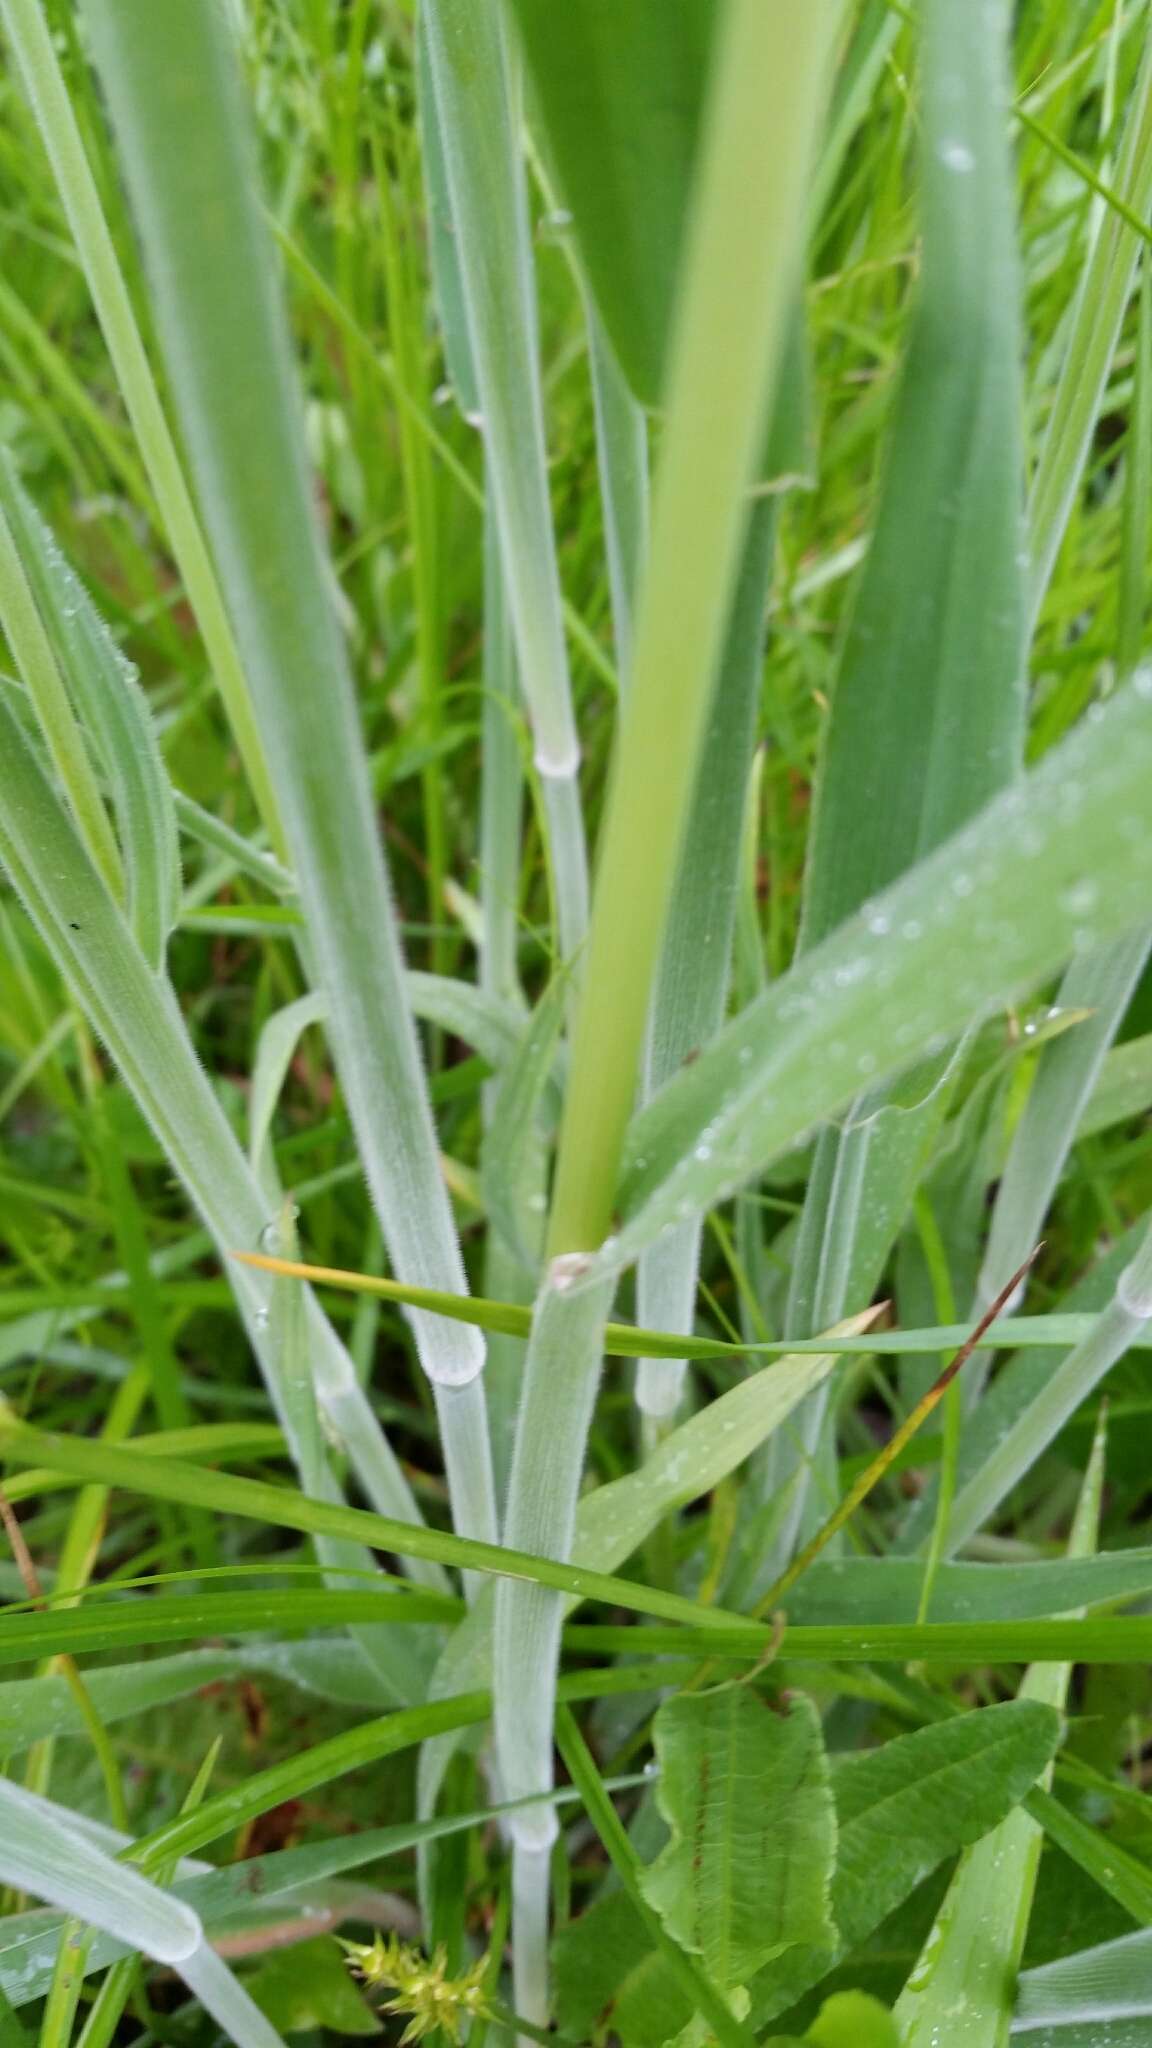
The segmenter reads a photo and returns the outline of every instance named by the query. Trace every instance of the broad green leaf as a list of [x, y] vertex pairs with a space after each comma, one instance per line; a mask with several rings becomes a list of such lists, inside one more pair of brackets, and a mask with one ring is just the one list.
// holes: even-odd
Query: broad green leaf
[[742, 1984], [769, 1961], [797, 1945], [822, 1947], [836, 1940], [829, 1908], [829, 1887], [836, 1854], [836, 1822], [818, 1714], [802, 1694], [777, 1711], [744, 1686], [729, 1685], [708, 1692], [681, 1695], [664, 1703], [656, 1716], [653, 1739], [661, 1770], [657, 1798], [673, 1839], [643, 1877], [643, 1891], [678, 1941], [699, 1955], [712, 1978], [726, 1990]]
[[691, 2007], [686, 1994], [670, 1974], [665, 1958], [654, 1948], [648, 1928], [625, 1891], [607, 1892], [560, 1930], [552, 1946], [558, 2019], [564, 2030], [585, 2041], [598, 2025], [608, 2023], [625, 2048], [662, 2048], [689, 2021]]
[[274, 2026], [285, 2035], [325, 2028], [340, 2036], [365, 2037], [380, 2034], [383, 2024], [370, 2008], [350, 1975], [343, 1952], [332, 1937], [322, 1937], [273, 1952], [246, 1981], [249, 1995]]
[[1152, 843], [1143, 823], [1143, 790], [1152, 766], [1152, 683], [1152, 677], [1122, 694], [977, 818], [807, 956], [719, 1034], [697, 1062], [677, 1075], [632, 1123], [619, 1193], [625, 1221], [588, 1273], [621, 1269], [664, 1229], [723, 1198], [858, 1093], [862, 1073], [881, 1080], [955, 1037], [972, 1017], [1033, 984], [1069, 955], [1137, 923], [1144, 916], [1152, 873]]
[[610, 8], [591, 0], [572, 0], [559, 11], [547, 0], [512, 0], [549, 151], [597, 304], [622, 367], [645, 404], [660, 404], [680, 265], [680, 257], [717, 18], [715, 0], [683, 0], [671, 11], [658, 0], [615, 0]]
[[878, 1750], [837, 1757], [833, 1764], [833, 1787], [839, 1827], [839, 1846], [830, 1907], [840, 1938], [816, 1952], [783, 1958], [753, 1985], [753, 2014], [760, 2024], [787, 2008], [843, 1955], [850, 1954], [943, 1859], [983, 1835], [1024, 1797], [1060, 1742], [1061, 1720], [1052, 1709], [1030, 1702], [1013, 1702], [958, 1717], [892, 1740]]

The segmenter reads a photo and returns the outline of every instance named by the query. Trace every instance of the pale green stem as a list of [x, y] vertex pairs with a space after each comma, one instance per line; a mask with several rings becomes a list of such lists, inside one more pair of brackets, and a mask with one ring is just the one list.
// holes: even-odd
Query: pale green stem
[[[495, 521], [485, 521], [484, 680], [479, 886], [483, 917], [479, 967], [480, 988], [496, 1002], [520, 1001], [518, 959], [521, 824], [524, 779], [517, 728], [515, 660]], [[495, 1333], [489, 1339], [485, 1379], [497, 1503], [505, 1496], [525, 1350], [523, 1340]], [[487, 1233], [484, 1285], [490, 1299], [521, 1299], [519, 1265], [492, 1229]], [[485, 1128], [490, 1128], [501, 1084], [495, 1076], [482, 1091]]]
[[[673, 344], [667, 424], [657, 484], [651, 548], [637, 616], [633, 675], [609, 797], [549, 1232], [551, 1258], [530, 1341], [509, 1493], [506, 1539], [554, 1556], [567, 1556], [599, 1373], [603, 1327], [612, 1284], [578, 1285], [587, 1255], [609, 1231], [624, 1130], [633, 1105], [655, 971], [743, 536], [749, 484], [791, 310], [800, 262], [804, 201], [839, 13], [835, 0], [796, 11], [773, 0], [734, 0], [727, 12], [710, 91], [697, 200]], [[497, 1586], [494, 1672], [498, 1758], [505, 1795], [546, 1795], [513, 1823], [516, 1841], [538, 1851], [551, 1839], [552, 1729], [561, 1601], [510, 1579]], [[514, 1931], [522, 1982], [544, 1978], [543, 1916], [537, 1907]]]
[[25, 0], [0, 0], [0, 10], [45, 147], [144, 464], [242, 757], [256, 803], [276, 851], [283, 857], [284, 843], [269, 770], [242, 665], [213, 566], [161, 402], [58, 61], [44, 9]]
[[646, 415], [627, 384], [591, 296], [584, 292], [605, 543], [617, 664], [622, 692], [630, 679], [634, 607], [647, 547], [649, 504], [648, 481], [648, 435]]
[[610, 1228], [622, 1136], [632, 1109], [651, 990], [747, 512], [746, 498], [772, 380], [778, 371], [797, 274], [805, 192], [839, 8], [832, 0], [796, 12], [778, 4], [735, 0], [711, 97], [718, 114], [705, 159], [670, 372], [668, 420], [657, 481], [649, 563], [637, 614], [633, 686], [623, 719], [598, 864], [597, 890], [560, 1150], [550, 1240], [553, 1254], [595, 1248]]
[[[747, 804], [760, 682], [764, 616], [776, 524], [773, 498], [759, 499], [750, 520], [725, 650], [681, 855], [652, 1007], [642, 1080], [648, 1097], [712, 1036], [725, 1015], [743, 852], [743, 820]], [[666, 1234], [640, 1258], [637, 1273], [637, 1317], [643, 1327], [688, 1333], [692, 1330], [703, 1219], [695, 1218]], [[684, 1361], [640, 1361], [636, 1377], [636, 1402], [653, 1423], [667, 1422], [679, 1405], [686, 1369]]]
[[455, 256], [463, 299], [486, 458], [487, 487], [497, 522], [521, 682], [532, 723], [536, 762], [543, 779], [563, 951], [570, 954], [582, 941], [588, 916], [583, 824], [576, 785], [579, 746], [571, 703], [562, 601], [551, 522], [532, 249], [513, 80], [499, 0], [425, 0], [423, 20], [443, 165], [455, 231]]

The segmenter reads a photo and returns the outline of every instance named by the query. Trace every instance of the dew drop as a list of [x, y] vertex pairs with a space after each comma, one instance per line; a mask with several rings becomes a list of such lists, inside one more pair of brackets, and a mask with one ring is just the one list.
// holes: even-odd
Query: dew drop
[[970, 148], [960, 140], [948, 140], [941, 145], [939, 151], [940, 159], [948, 169], [958, 173], [969, 173], [975, 168], [975, 157]]

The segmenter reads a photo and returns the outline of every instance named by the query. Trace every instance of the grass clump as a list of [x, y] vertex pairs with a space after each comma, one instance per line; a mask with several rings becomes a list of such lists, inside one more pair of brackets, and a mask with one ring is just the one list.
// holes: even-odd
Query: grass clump
[[1139, 2041], [1152, 2027], [1146, 1737], [1150, 1251], [1148, 480], [1152, 463], [1148, 6], [695, 0], [427, 0], [389, 4], [0, 0], [9, 142], [0, 315], [0, 1064], [4, 1521], [0, 2026], [50, 2047], [339, 2037], [853, 2044]]

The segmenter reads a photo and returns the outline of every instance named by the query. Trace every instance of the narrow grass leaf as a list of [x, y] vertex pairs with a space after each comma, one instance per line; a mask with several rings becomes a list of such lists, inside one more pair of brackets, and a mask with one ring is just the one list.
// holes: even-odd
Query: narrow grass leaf
[[[821, 753], [805, 872], [801, 945], [813, 947], [970, 818], [1022, 768], [1025, 718], [1021, 337], [1006, 62], [1010, 9], [999, 0], [981, 6], [979, 23], [941, 0], [923, 16], [921, 178], [922, 270], [871, 543], [842, 648]], [[787, 1334], [807, 1336], [871, 1298], [949, 1101], [945, 1055], [925, 1069], [911, 1100], [892, 1116], [885, 1088], [863, 1092], [840, 1128], [820, 1136], [788, 1291]], [[828, 1390], [814, 1397], [792, 1440], [777, 1440], [762, 1484], [774, 1494], [794, 1483], [766, 1568], [778, 1570], [815, 1521], [813, 1457], [828, 1428]]]
[[278, 853], [283, 851], [277, 809], [261, 739], [241, 661], [179, 455], [163, 409], [47, 20], [40, 9], [5, 0], [3, 22], [51, 164], [72, 235], [168, 536], [199, 623], [256, 802]]
[[1083, 2029], [1083, 2041], [1102, 2039], [1100, 2031], [1105, 2023], [1152, 2017], [1152, 1929], [1142, 1931], [1074, 1953], [1027, 1971], [1021, 1976], [1012, 2026], [1013, 2036], [1020, 2035], [1026, 2044], [1030, 2034], [1039, 2029], [1058, 2048], [1064, 2048], [1066, 2037]]
[[[1014, 1983], [1019, 1970], [1032, 1910], [1044, 1831], [1028, 1811], [1017, 1810], [965, 1852], [896, 2010], [906, 2048], [932, 2048], [944, 2026], [959, 2048], [1003, 2048], [1011, 2019]], [[1090, 1458], [1068, 1546], [1070, 1558], [1087, 1556], [1096, 1546], [1104, 1479], [1105, 1435], [1101, 1426]], [[1026, 1673], [1017, 1697], [1039, 1702], [1063, 1713], [1073, 1668], [1068, 1664], [1039, 1666]], [[1051, 1783], [1051, 1765], [1039, 1781], [1045, 1791]]]
[[[721, 1200], [855, 1095], [863, 1067], [879, 1080], [954, 1037], [974, 1015], [1026, 988], [1071, 954], [1140, 922], [1152, 873], [1152, 854], [1138, 795], [1152, 762], [1152, 688], [1120, 693], [1103, 716], [1052, 751], [1023, 784], [994, 800], [975, 820], [805, 958], [720, 1033], [698, 1061], [675, 1077], [633, 1122], [619, 1195], [625, 1222], [588, 1271], [620, 1270], [665, 1227]], [[1021, 887], [1027, 888], [1028, 915], [1021, 915]]]
[[716, 31], [716, 13], [706, 0], [686, 0], [671, 19], [658, 0], [624, 0], [606, 11], [593, 0], [575, 0], [559, 17], [546, 0], [513, 0], [516, 16], [550, 150], [584, 265], [615, 352], [637, 395], [650, 406], [661, 403], [689, 198]]
[[[96, 1032], [110, 1051], [161, 1145], [223, 1253], [238, 1235], [256, 1244], [270, 1220], [266, 1205], [192, 1047], [171, 990], [150, 970], [89, 860], [18, 725], [0, 701], [0, 846], [7, 872]], [[349, 1358], [313, 1301], [308, 1310], [313, 1341], [312, 1363], [319, 1400], [343, 1406], [348, 1449], [364, 1458], [364, 1481], [370, 1497], [415, 1516], [418, 1512], [409, 1486], [361, 1396]], [[274, 1358], [267, 1341], [268, 1292], [249, 1281], [234, 1282], [236, 1297], [280, 1419], [286, 1421]], [[363, 1564], [363, 1555], [344, 1555], [345, 1563]]]
[[54, 647], [67, 688], [93, 746], [111, 796], [126, 873], [128, 917], [140, 948], [154, 969], [163, 967], [168, 935], [177, 918], [180, 882], [177, 828], [173, 799], [150, 711], [134, 670], [122, 657], [85, 590], [19, 484], [10, 457], [0, 461], [0, 502], [13, 532], [36, 605]]
[[[400, 954], [347, 658], [335, 621], [329, 580], [314, 517], [286, 327], [258, 198], [253, 146], [233, 42], [215, 5], [199, 0], [163, 26], [148, 6], [89, 0], [86, 10], [150, 272], [157, 318], [177, 405], [271, 763], [311, 939], [329, 1005], [329, 1028], [369, 1182], [396, 1265], [415, 1279], [465, 1291], [463, 1268], [440, 1170], [414, 1029], [404, 998]], [[463, 1386], [481, 1370], [480, 1341], [417, 1316], [415, 1330], [423, 1364], [432, 1379]], [[469, 1445], [457, 1458], [474, 1466], [486, 1535], [496, 1526], [481, 1402], [469, 1404]]]
[[521, 685], [527, 699], [548, 824], [562, 952], [569, 957], [584, 939], [587, 916], [586, 858], [577, 779], [579, 744], [572, 708], [561, 598], [549, 500], [532, 249], [519, 144], [517, 100], [501, 6], [494, 0], [428, 0], [423, 12], [424, 51], [449, 206], [484, 448], [488, 488], [496, 519]]

